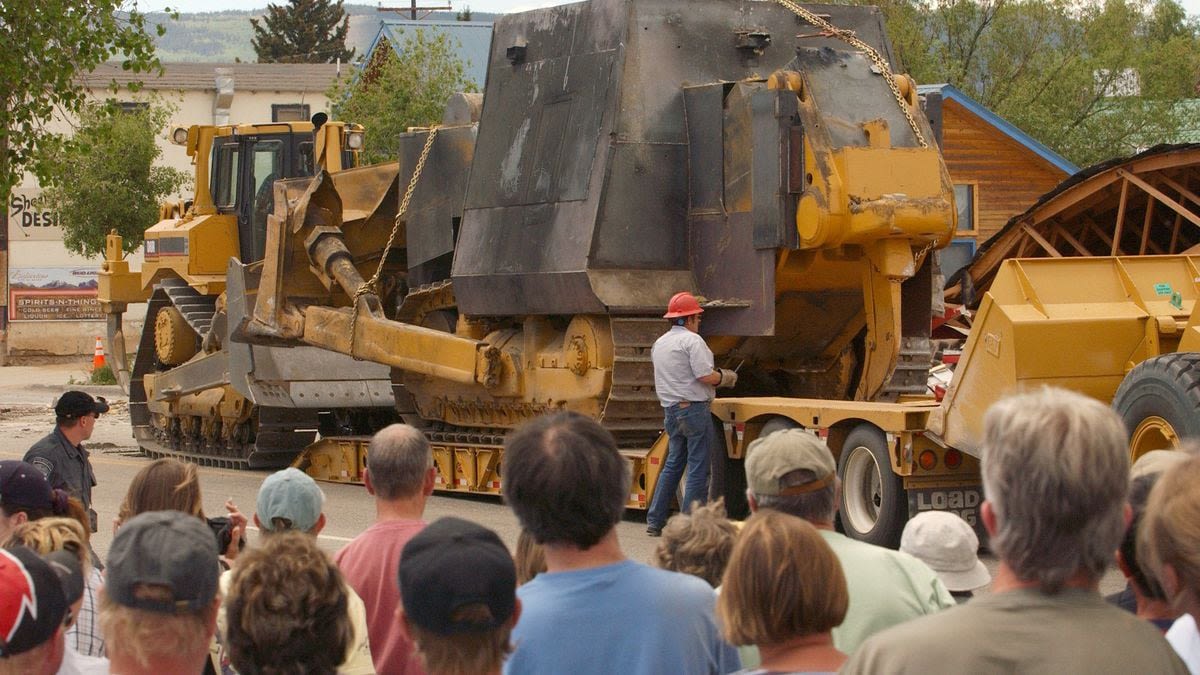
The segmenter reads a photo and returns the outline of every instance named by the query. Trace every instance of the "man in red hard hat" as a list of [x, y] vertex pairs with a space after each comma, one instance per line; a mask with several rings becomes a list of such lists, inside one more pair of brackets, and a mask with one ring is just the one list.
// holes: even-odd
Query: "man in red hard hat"
[[733, 387], [738, 378], [734, 371], [714, 368], [714, 356], [698, 332], [703, 310], [695, 296], [686, 291], [675, 294], [670, 301], [664, 317], [672, 322], [671, 328], [655, 342], [652, 351], [656, 393], [664, 410], [664, 427], [669, 440], [667, 458], [659, 477], [647, 518], [649, 536], [659, 537], [668, 515], [670, 502], [686, 469], [685, 488], [682, 509], [687, 512], [693, 504], [707, 502], [707, 487], [713, 432], [710, 405], [716, 387]]

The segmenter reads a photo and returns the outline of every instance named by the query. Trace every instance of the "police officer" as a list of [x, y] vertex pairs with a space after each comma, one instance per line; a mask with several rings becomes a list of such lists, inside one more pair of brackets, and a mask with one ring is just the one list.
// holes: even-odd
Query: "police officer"
[[55, 406], [56, 418], [56, 428], [49, 434], [34, 444], [23, 459], [39, 469], [53, 488], [62, 489], [80, 500], [89, 513], [92, 533], [97, 531], [97, 514], [92, 507], [92, 489], [96, 482], [88, 452], [81, 443], [91, 437], [99, 415], [109, 411], [109, 406], [103, 396], [96, 399], [83, 391], [68, 391], [61, 396]]
[[671, 298], [664, 318], [671, 320], [671, 328], [655, 342], [651, 354], [654, 371], [656, 393], [664, 410], [664, 425], [668, 440], [668, 454], [657, 484], [647, 517], [647, 532], [650, 536], [659, 537], [667, 518], [670, 502], [686, 469], [683, 510], [687, 511], [693, 502], [707, 502], [710, 457], [713, 435], [710, 405], [716, 387], [733, 387], [738, 377], [734, 371], [714, 368], [714, 356], [698, 332], [702, 310], [697, 299], [689, 292], [679, 292]]

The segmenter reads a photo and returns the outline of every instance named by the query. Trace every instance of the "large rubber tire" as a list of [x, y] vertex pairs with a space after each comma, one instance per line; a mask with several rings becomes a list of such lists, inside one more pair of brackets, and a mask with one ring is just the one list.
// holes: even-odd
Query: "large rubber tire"
[[[750, 510], [746, 492], [748, 486], [745, 473], [745, 458], [733, 459], [728, 457], [727, 453], [720, 453], [724, 456], [714, 455], [711, 469], [713, 480], [710, 492], [710, 499], [720, 496], [724, 498], [727, 514], [732, 519], [743, 520], [749, 517]], [[759, 437], [763, 437], [781, 429], [800, 428], [798, 424], [786, 417], [776, 415], [765, 423]], [[714, 432], [718, 441], [715, 445], [723, 449], [724, 429], [719, 419], [714, 417]]]
[[1115, 411], [1121, 416], [1130, 439], [1130, 459], [1135, 462], [1141, 455], [1155, 449], [1168, 449], [1176, 447], [1182, 439], [1200, 438], [1200, 353], [1175, 353], [1148, 359], [1139, 364], [1128, 373], [1115, 394], [1112, 405]]
[[864, 423], [853, 429], [847, 436], [842, 448], [838, 464], [838, 472], [841, 482], [840, 521], [846, 536], [868, 543], [895, 548], [899, 545], [900, 537], [908, 515], [907, 500], [901, 478], [892, 472], [886, 437], [883, 431], [873, 425]]
[[732, 519], [743, 520], [749, 517], [750, 513], [746, 492], [747, 486], [743, 458], [730, 458], [726, 448], [724, 426], [720, 419], [714, 416], [713, 423], [714, 444], [710, 467], [711, 480], [709, 497], [711, 501], [719, 497], [724, 499], [727, 516]]

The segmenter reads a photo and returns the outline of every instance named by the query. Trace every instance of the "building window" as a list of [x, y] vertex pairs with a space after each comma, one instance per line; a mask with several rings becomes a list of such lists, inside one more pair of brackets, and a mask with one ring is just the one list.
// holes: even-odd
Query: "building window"
[[959, 238], [953, 240], [948, 246], [939, 252], [939, 264], [943, 278], [948, 280], [961, 268], [967, 265], [973, 259], [976, 249], [976, 241], [971, 238]]
[[309, 104], [272, 104], [272, 122], [278, 123], [285, 122], [304, 122], [310, 119]]
[[137, 102], [123, 101], [118, 104], [119, 108], [122, 113], [134, 113], [146, 110], [149, 106], [149, 102]]
[[958, 223], [957, 228], [958, 232], [975, 232], [976, 228], [975, 215], [975, 184], [956, 184], [954, 188], [958, 217]]

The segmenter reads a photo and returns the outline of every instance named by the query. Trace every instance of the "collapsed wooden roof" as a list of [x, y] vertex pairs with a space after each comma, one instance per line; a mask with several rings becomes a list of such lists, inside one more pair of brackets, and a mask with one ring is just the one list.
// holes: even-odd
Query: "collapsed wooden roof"
[[946, 301], [974, 306], [989, 286], [1001, 262], [1007, 258], [1169, 254], [1187, 252], [1200, 244], [1200, 144], [1159, 145], [1131, 157], [1117, 159], [1090, 166], [1069, 177], [1025, 212], [1009, 220], [1002, 230], [981, 245], [970, 264], [958, 271], [947, 283]]

